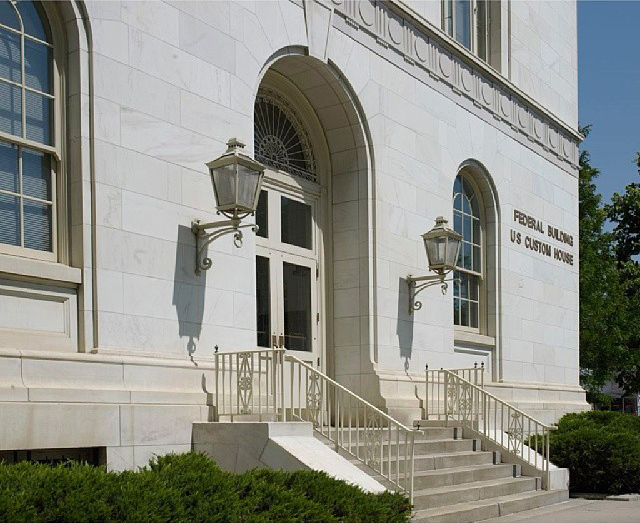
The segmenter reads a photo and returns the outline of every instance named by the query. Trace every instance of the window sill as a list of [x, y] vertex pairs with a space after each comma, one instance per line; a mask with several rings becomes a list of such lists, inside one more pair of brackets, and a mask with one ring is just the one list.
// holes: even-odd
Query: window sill
[[80, 284], [82, 281], [82, 273], [80, 269], [57, 263], [9, 255], [0, 255], [0, 277], [19, 278], [26, 278], [71, 284]]
[[461, 343], [467, 345], [472, 345], [491, 349], [495, 348], [496, 342], [495, 337], [483, 335], [477, 333], [456, 329], [454, 333], [454, 343]]

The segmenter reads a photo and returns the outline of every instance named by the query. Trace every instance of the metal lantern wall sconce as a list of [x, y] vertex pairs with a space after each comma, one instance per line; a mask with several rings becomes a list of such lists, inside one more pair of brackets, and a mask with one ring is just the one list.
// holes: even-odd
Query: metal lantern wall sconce
[[436, 226], [422, 236], [430, 270], [437, 274], [418, 277], [407, 276], [406, 280], [409, 290], [409, 314], [416, 310], [420, 310], [423, 304], [415, 298], [421, 291], [430, 286], [440, 284], [442, 293], [446, 294], [448, 286], [447, 280], [452, 282], [455, 278], [446, 279], [447, 274], [455, 268], [462, 236], [446, 226], [448, 221], [440, 215], [436, 220]]
[[212, 259], [206, 256], [206, 250], [209, 244], [221, 237], [228, 234], [233, 234], [235, 247], [241, 247], [243, 238], [242, 228], [250, 227], [254, 233], [258, 231], [258, 225], [251, 223], [240, 224], [245, 217], [254, 214], [258, 203], [265, 167], [245, 154], [243, 150], [246, 145], [236, 138], [231, 138], [227, 143], [227, 151], [221, 156], [206, 164], [210, 174], [217, 206], [217, 214], [221, 214], [229, 219], [217, 222], [201, 223], [199, 219], [192, 221], [191, 229], [196, 237], [196, 275], [212, 267]]

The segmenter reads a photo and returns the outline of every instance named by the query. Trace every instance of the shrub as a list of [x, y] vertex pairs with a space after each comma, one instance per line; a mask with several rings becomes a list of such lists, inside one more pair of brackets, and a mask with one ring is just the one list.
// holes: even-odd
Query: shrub
[[410, 516], [410, 505], [405, 497], [397, 493], [369, 494], [356, 487], [331, 478], [323, 473], [311, 471], [288, 472], [264, 470], [256, 470], [237, 475], [224, 472], [203, 455], [191, 453], [156, 458], [140, 471], [108, 472], [104, 469], [78, 464], [51, 466], [24, 462], [14, 465], [0, 465], [0, 523], [52, 523], [56, 522], [91, 523], [95, 522], [156, 523], [210, 523], [324, 523], [407, 522]]
[[551, 459], [557, 466], [570, 468], [570, 489], [575, 492], [616, 494], [640, 492], [640, 418], [616, 412], [592, 411], [578, 414], [567, 414], [558, 422], [558, 430], [552, 433], [550, 440]]

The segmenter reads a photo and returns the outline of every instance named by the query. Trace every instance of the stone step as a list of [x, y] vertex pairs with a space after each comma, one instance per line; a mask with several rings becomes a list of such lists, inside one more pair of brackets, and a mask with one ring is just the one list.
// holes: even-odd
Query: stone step
[[[480, 450], [480, 440], [462, 439], [457, 440], [451, 439], [445, 439], [443, 440], [432, 440], [416, 442], [414, 445], [414, 456], [430, 455]], [[382, 443], [382, 456], [386, 458], [388, 450], [388, 444]], [[397, 448], [395, 442], [391, 446], [391, 456], [395, 457]], [[364, 450], [364, 442], [361, 441], [359, 446], [361, 454]], [[401, 457], [404, 457], [404, 445], [400, 446]], [[354, 443], [351, 448], [354, 453], [357, 447]]]
[[549, 491], [531, 491], [475, 501], [461, 503], [444, 507], [420, 510], [414, 513], [412, 523], [470, 523], [501, 516], [533, 509], [562, 502], [568, 500], [569, 494], [567, 490], [553, 490]]
[[[500, 463], [500, 453], [488, 451], [466, 451], [462, 452], [458, 452], [427, 455], [414, 455], [414, 472], [448, 469], [481, 465], [491, 465]], [[404, 455], [399, 458], [399, 465], [400, 471], [404, 471]], [[391, 469], [393, 473], [396, 469], [396, 461], [392, 459]], [[387, 462], [385, 461], [385, 469], [385, 473], [387, 469]]]
[[507, 464], [489, 465], [477, 465], [447, 469], [414, 472], [414, 489], [418, 490], [465, 484], [470, 483], [497, 479], [521, 477], [521, 469], [519, 465]]
[[530, 477], [511, 478], [511, 477], [470, 483], [418, 490], [414, 490], [414, 505], [417, 510], [429, 509], [485, 499], [537, 490], [538, 478]]

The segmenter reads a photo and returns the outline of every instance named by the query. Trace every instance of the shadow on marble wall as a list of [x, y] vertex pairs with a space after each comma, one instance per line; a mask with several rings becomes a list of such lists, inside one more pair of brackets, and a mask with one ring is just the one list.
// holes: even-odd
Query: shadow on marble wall
[[404, 368], [407, 372], [412, 355], [414, 328], [414, 315], [410, 315], [408, 309], [408, 286], [405, 278], [400, 277], [398, 287], [398, 307], [396, 332], [401, 359], [404, 359]]
[[203, 270], [200, 275], [195, 275], [195, 238], [190, 228], [179, 224], [176, 247], [173, 298], [172, 302], [176, 309], [179, 326], [179, 335], [182, 341], [186, 338], [186, 349], [189, 356], [193, 357], [197, 349], [197, 341], [201, 335], [204, 312], [204, 303], [207, 272]]

